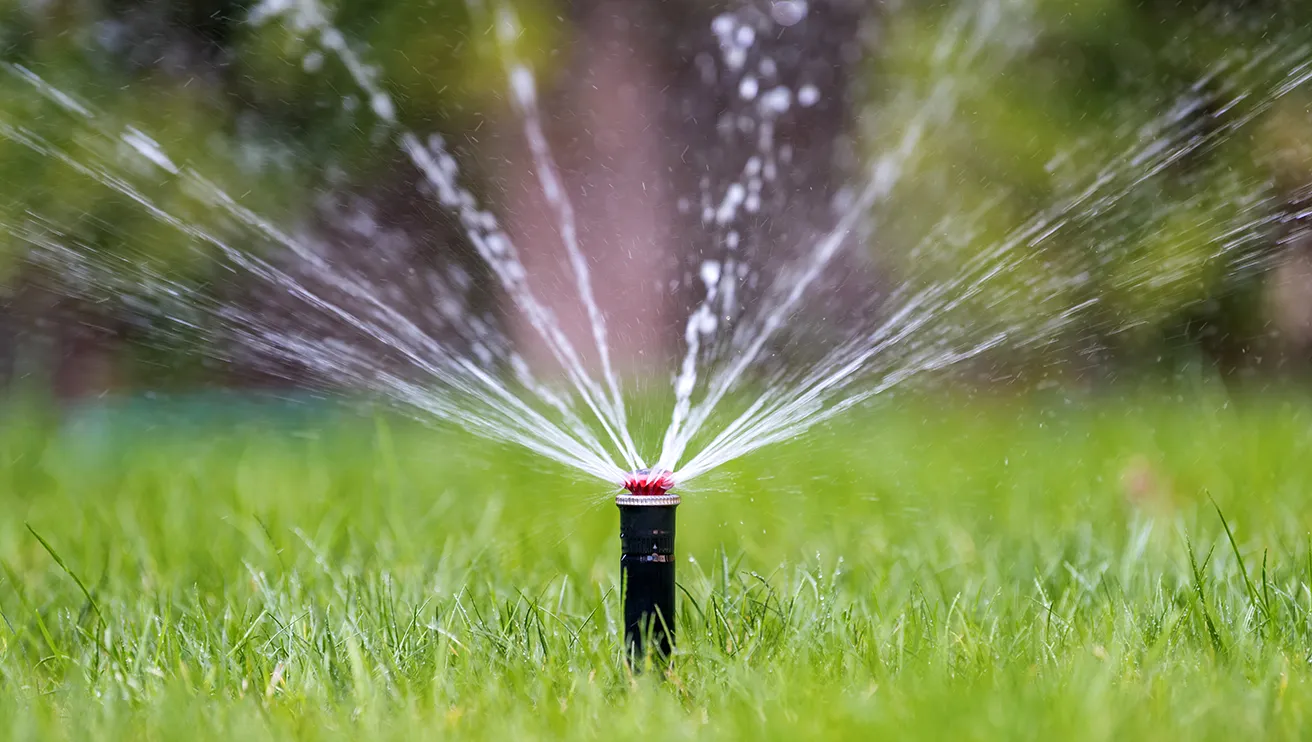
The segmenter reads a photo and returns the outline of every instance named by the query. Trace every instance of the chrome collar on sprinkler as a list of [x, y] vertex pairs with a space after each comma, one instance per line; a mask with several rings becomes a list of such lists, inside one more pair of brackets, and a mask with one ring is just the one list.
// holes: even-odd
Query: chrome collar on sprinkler
[[674, 485], [673, 475], [668, 471], [643, 469], [627, 474], [622, 482], [626, 492], [617, 495], [616, 503], [620, 510], [621, 568], [625, 625], [625, 640], [632, 659], [640, 660], [646, 653], [645, 641], [650, 640], [652, 654], [660, 658], [669, 657], [674, 643], [675, 593], [675, 510], [681, 498], [668, 492]]

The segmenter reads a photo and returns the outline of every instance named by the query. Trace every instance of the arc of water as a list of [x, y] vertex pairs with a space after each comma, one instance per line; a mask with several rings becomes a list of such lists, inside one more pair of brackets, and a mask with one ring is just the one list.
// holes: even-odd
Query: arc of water
[[[512, 8], [504, 3], [497, 3], [496, 34], [503, 67], [510, 83], [512, 96], [535, 166], [535, 171], [542, 192], [555, 216], [559, 235], [567, 251], [578, 292], [587, 314], [601, 369], [610, 394], [609, 412], [621, 438], [622, 452], [632, 469], [642, 468], [643, 464], [629, 432], [624, 402], [610, 354], [605, 317], [595, 298], [587, 259], [580, 246], [574, 207], [565, 190], [564, 183], [544, 131], [533, 72], [517, 55], [514, 45], [521, 33], [519, 22]], [[467, 0], [467, 5], [476, 17], [484, 14], [481, 0]]]
[[[942, 351], [934, 348], [921, 352], [917, 358], [893, 370], [872, 388], [844, 397], [827, 408], [823, 405], [856, 379], [870, 361], [900, 342], [919, 335], [933, 317], [951, 311], [979, 292], [985, 283], [1013, 267], [1024, 256], [1015, 256], [1005, 264], [996, 265], [971, 282], [969, 288], [944, 305], [935, 303], [950, 292], [945, 285], [934, 285], [911, 301], [870, 337], [870, 342], [854, 342], [817, 365], [815, 371], [791, 389], [777, 389], [759, 399], [723, 431], [676, 474], [683, 482], [765, 445], [797, 435], [863, 401], [888, 390], [916, 374], [945, 367], [972, 358], [1006, 340], [1015, 348], [1048, 337], [1098, 301], [1092, 298], [1067, 309], [1035, 330], [1027, 339], [1008, 331], [961, 352]], [[1218, 237], [1221, 251], [1232, 249], [1236, 236], [1263, 224], [1273, 223], [1278, 217], [1269, 215], [1234, 226]], [[913, 319], [889, 334], [909, 316]], [[964, 278], [951, 284], [968, 283]], [[1258, 210], [1255, 202], [1249, 211]]]
[[[765, 437], [774, 429], [798, 422], [808, 413], [819, 414], [823, 395], [854, 379], [858, 371], [872, 358], [913, 334], [931, 320], [930, 311], [920, 312], [932, 297], [945, 291], [939, 286], [930, 286], [909, 300], [869, 336], [854, 339], [829, 354], [801, 381], [790, 389], [773, 389], [764, 394], [717, 435], [682, 471], [684, 481], [702, 471], [703, 462], [716, 459], [721, 450], [736, 450], [740, 441], [754, 441]], [[950, 305], [931, 308], [933, 313], [952, 310]], [[965, 296], [957, 298], [957, 303], [965, 301]]]
[[[422, 332], [406, 317], [379, 300], [374, 292], [356, 284], [343, 282], [321, 258], [253, 212], [241, 206], [225, 192], [207, 181], [200, 181], [211, 198], [245, 223], [256, 226], [260, 231], [318, 269], [322, 275], [332, 277], [337, 288], [346, 291], [355, 298], [365, 301], [386, 315], [389, 321], [399, 326], [415, 337], [425, 337]], [[582, 441], [599, 459], [607, 460], [609, 456], [599, 442], [567, 407], [555, 395], [543, 396], [544, 400], [564, 414], [569, 421], [577, 423], [576, 428]], [[506, 398], [508, 392], [492, 378], [456, 356], [449, 356], [449, 359], [472, 370], [478, 370], [482, 381], [497, 397]], [[519, 375], [527, 381], [530, 388], [541, 393], [543, 389], [524, 368], [519, 370]], [[516, 397], [513, 402], [523, 405]]]
[[818, 244], [801, 273], [790, 281], [791, 287], [785, 298], [768, 313], [750, 344], [727, 368], [712, 379], [706, 396], [689, 413], [690, 403], [678, 407], [671, 425], [667, 430], [658, 466], [673, 471], [691, 440], [705, 423], [716, 406], [736, 383], [801, 300], [810, 286], [821, 274], [843, 245], [851, 231], [878, 199], [888, 195], [897, 180], [900, 163], [910, 158], [921, 137], [928, 112], [926, 107], [919, 118], [908, 127], [898, 148], [878, 160], [872, 169], [871, 177], [854, 203], [842, 216], [837, 224]]
[[[714, 238], [727, 249], [723, 261], [703, 261], [701, 273], [705, 291], [701, 300], [689, 314], [684, 327], [685, 352], [674, 382], [675, 402], [658, 461], [660, 468], [670, 469], [680, 454], [674, 452], [679, 432], [689, 414], [698, 379], [698, 363], [704, 347], [714, 348], [714, 343], [704, 344], [703, 339], [712, 340], [717, 329], [733, 321], [740, 310], [735, 301], [740, 261], [734, 255], [741, 237], [734, 220], [742, 208], [755, 211], [746, 204], [754, 199], [759, 203], [763, 187], [775, 179], [778, 167], [774, 133], [776, 120], [792, 106], [792, 93], [781, 85], [758, 97], [758, 84], [754, 75], [745, 72], [748, 68], [744, 37], [757, 38], [753, 23], [734, 19], [734, 14], [727, 13], [716, 18], [712, 25], [729, 83], [736, 83], [740, 96], [753, 102], [751, 111], [757, 132], [755, 147], [741, 167], [739, 175], [724, 188], [718, 199], [712, 196], [709, 179], [702, 181], [703, 220], [714, 225]], [[743, 96], [744, 84], [749, 81], [745, 89], [751, 92]]]
[[[316, 255], [257, 215], [236, 203], [231, 197], [216, 186], [206, 183], [209, 193], [228, 210], [238, 216], [246, 223], [255, 225], [265, 234], [289, 249], [327, 275], [333, 275], [331, 268]], [[573, 423], [581, 442], [603, 460], [609, 460], [609, 454], [572, 410], [553, 394], [546, 393], [546, 389], [534, 379], [522, 362], [516, 366], [517, 375], [525, 382], [526, 387], [534, 391], [565, 417], [567, 421]], [[346, 290], [355, 298], [364, 300], [386, 314], [390, 320], [412, 333], [423, 334], [408, 319], [377, 299], [376, 295], [365, 287], [347, 286]], [[484, 375], [483, 382], [495, 388], [489, 389], [503, 398], [507, 392], [489, 376]], [[451, 355], [453, 360], [463, 365], [465, 360]]]
[[708, 471], [765, 446], [791, 439], [811, 428], [844, 412], [874, 396], [884, 393], [916, 375], [946, 367], [976, 356], [1002, 343], [1006, 335], [995, 335], [968, 349], [955, 353], [924, 353], [891, 373], [874, 387], [846, 397], [830, 407], [824, 407], [823, 393], [830, 387], [819, 388], [792, 399], [759, 428], [747, 428], [736, 437], [722, 439], [714, 447], [708, 446], [675, 474], [676, 478], [686, 482]]
[[[83, 271], [87, 280], [107, 288], [117, 287], [126, 292], [141, 290], [141, 286], [128, 282], [127, 275], [175, 299], [188, 297], [189, 307], [211, 311], [238, 325], [237, 332], [255, 347], [267, 347], [284, 353], [294, 351], [296, 358], [311, 366], [338, 374], [351, 370], [342, 358], [360, 360], [363, 367], [374, 369], [374, 359], [363, 356], [352, 346], [334, 342], [311, 342], [293, 335], [262, 327], [252, 316], [231, 309], [206, 305], [202, 298], [191, 296], [190, 289], [143, 265], [135, 265], [122, 256], [104, 256]], [[521, 408], [512, 409], [496, 405], [491, 406], [496, 416], [511, 423], [498, 423], [494, 417], [469, 417], [469, 410], [449, 403], [404, 379], [379, 371], [388, 391], [443, 419], [458, 421], [473, 432], [519, 442], [531, 450], [602, 476], [610, 473], [566, 445], [556, 445], [567, 437], [524, 438], [521, 421], [535, 412]], [[39, 249], [64, 271], [89, 265], [89, 253], [85, 250], [75, 252], [48, 237], [50, 229], [17, 228], [11, 225], [0, 225], [0, 230]], [[240, 267], [268, 277], [297, 294], [308, 291], [294, 279], [257, 260]], [[334, 305], [322, 309], [336, 312], [356, 326], [376, 331], [379, 327]], [[195, 329], [201, 328], [182, 317], [170, 315], [170, 320]], [[469, 394], [478, 391], [462, 385], [457, 378], [453, 386]], [[443, 369], [425, 365], [429, 373], [442, 373]], [[305, 297], [307, 303], [319, 304], [318, 296]], [[403, 345], [394, 339], [387, 339], [392, 347]], [[535, 424], [548, 424], [546, 420], [534, 419]], [[426, 364], [422, 359], [414, 359], [415, 363]]]
[[[812, 372], [792, 388], [765, 395], [730, 424], [681, 470], [683, 481], [738, 456], [778, 439], [779, 431], [804, 429], [829, 418], [832, 414], [823, 407], [825, 401], [857, 379], [869, 361], [910, 338], [914, 337], [938, 315], [952, 311], [978, 292], [980, 286], [1004, 269], [995, 265], [973, 288], [943, 305], [931, 305], [932, 300], [947, 292], [946, 288], [938, 285], [927, 288], [907, 303], [867, 337], [845, 344], [815, 366]], [[1001, 342], [1005, 335], [995, 335], [967, 351], [958, 353], [944, 352], [930, 348], [888, 376], [875, 388], [881, 392], [915, 374], [971, 358]], [[861, 392], [863, 400], [877, 392]]]
[[549, 350], [562, 367], [587, 406], [617, 448], [624, 450], [621, 439], [604, 408], [605, 401], [595, 384], [587, 374], [578, 355], [547, 307], [541, 304], [527, 284], [525, 270], [509, 237], [499, 230], [484, 232], [486, 223], [496, 223], [490, 214], [472, 209], [472, 195], [455, 185], [453, 177], [440, 163], [448, 160], [454, 167], [454, 161], [444, 151], [440, 160], [411, 133], [403, 136], [404, 144], [414, 163], [437, 189], [442, 204], [456, 209], [475, 249], [493, 271], [509, 295], [541, 337], [545, 338]]
[[333, 27], [323, 6], [315, 0], [266, 0], [252, 10], [249, 17], [257, 23], [279, 16], [287, 17], [299, 32], [317, 32], [321, 46], [336, 56], [347, 70], [355, 84], [368, 96], [371, 108], [380, 121], [394, 132], [400, 147], [437, 193], [440, 204], [454, 213], [467, 233], [477, 253], [491, 269], [511, 299], [541, 337], [609, 438], [627, 457], [630, 447], [625, 444], [626, 431], [620, 432], [603, 394], [586, 371], [578, 354], [550, 310], [538, 299], [527, 283], [527, 276], [513, 241], [499, 226], [494, 215], [478, 208], [476, 197], [458, 183], [456, 161], [439, 138], [431, 137], [426, 145], [417, 135], [400, 125], [395, 102], [375, 80], [376, 72], [350, 49], [341, 33]]
[[[1250, 122], [1281, 98], [1312, 80], [1312, 59], [1294, 65], [1249, 111], [1213, 131], [1201, 132], [1201, 122], [1161, 135], [1168, 126], [1183, 121], [1191, 109], [1186, 101], [1148, 127], [1154, 134], [1147, 143], [1139, 142], [1102, 169], [1087, 187], [1055, 208], [1028, 221], [995, 247], [974, 256], [952, 280], [931, 285], [912, 298], [866, 339], [847, 343], [816, 365], [815, 370], [790, 390], [772, 390], [759, 398], [675, 475], [684, 481], [769, 443], [796, 435], [923, 371], [941, 368], [976, 356], [1006, 339], [1014, 344], [1035, 342], [1051, 335], [1098, 301], [1092, 298], [1068, 308], [1024, 338], [1001, 334], [965, 351], [949, 353], [922, 352], [920, 360], [906, 364], [872, 388], [850, 396], [825, 409], [823, 401], [848, 385], [868, 362], [894, 345], [921, 332], [934, 315], [949, 312], [980, 292], [987, 283], [1010, 270], [1033, 251], [1071, 224], [1072, 215], [1088, 211], [1103, 212], [1127, 196], [1135, 187], [1191, 153], [1209, 149]], [[1232, 225], [1214, 238], [1219, 256], [1245, 243], [1244, 235], [1279, 222], [1279, 214], [1265, 213], [1271, 205], [1267, 199], [1255, 199], [1246, 204]], [[1227, 112], [1251, 95], [1243, 91], [1219, 107]], [[1128, 173], [1134, 176], [1117, 184], [1118, 177]], [[1264, 60], [1257, 59], [1245, 66], [1249, 69]], [[956, 297], [942, 304], [937, 303], [950, 294]], [[1206, 79], [1193, 86], [1196, 93]]]
[[672, 462], [678, 455], [671, 456], [671, 430], [677, 432], [688, 412], [691, 405], [691, 397], [696, 384], [696, 370], [705, 324], [715, 321], [713, 310], [718, 293], [718, 281], [706, 280], [706, 296], [690, 316], [685, 326], [684, 336], [686, 347], [685, 353], [675, 384], [676, 399], [670, 428], [667, 432], [657, 467], [672, 472]]
[[[410, 320], [379, 300], [372, 291], [335, 273], [312, 251], [252, 213], [239, 207], [232, 198], [188, 169], [179, 172], [195, 189], [212, 197], [212, 202], [314, 265], [339, 290], [373, 307], [410, 340], [405, 340], [378, 323], [367, 320], [325, 300], [286, 273], [231, 246], [217, 236], [166, 211], [124, 179], [106, 170], [89, 167], [30, 131], [0, 120], [0, 135], [36, 151], [136, 202], [152, 217], [218, 250], [236, 265], [275, 283], [314, 307], [362, 329], [404, 355], [412, 364], [437, 378], [441, 378], [509, 420], [518, 433], [511, 438], [541, 453], [554, 452], [552, 457], [615, 482], [624, 471], [610, 462], [598, 446], [596, 451], [564, 432], [467, 360], [452, 357], [427, 338]], [[415, 341], [428, 346], [429, 351], [437, 353], [443, 366], [436, 366], [416, 348]], [[462, 377], [477, 382], [473, 388], [456, 382]], [[449, 418], [458, 423], [472, 423], [457, 414]]]
[[[924, 289], [867, 337], [853, 340], [837, 349], [800, 382], [788, 389], [777, 389], [760, 399], [728, 426], [677, 474], [685, 481], [766, 445], [797, 435], [876, 395], [884, 393], [913, 376], [953, 365], [975, 357], [1007, 340], [1017, 342], [1012, 331], [999, 332], [965, 350], [953, 351], [931, 346], [917, 353], [887, 374], [874, 386], [838, 400], [827, 408], [826, 403], [861, 377], [871, 360], [881, 356], [893, 347], [919, 335], [935, 318], [952, 311], [977, 294], [988, 281], [1006, 270], [1007, 266], [995, 265], [970, 284], [970, 288], [944, 304], [933, 303], [950, 292], [947, 286], [935, 285]], [[1064, 311], [1033, 334], [1030, 341], [1045, 337], [1097, 301], [1089, 300]], [[968, 283], [964, 278], [953, 284]]]
[[[257, 318], [228, 309], [210, 307], [211, 311], [244, 329], [238, 335], [255, 347], [265, 347], [283, 354], [293, 354], [298, 361], [336, 376], [351, 370], [346, 360], [356, 359], [370, 373], [357, 377], [368, 386], [381, 386], [389, 395], [448, 422], [453, 422], [476, 434], [516, 442], [528, 449], [604, 479], [622, 475], [622, 471], [594, 453], [578, 448], [574, 439], [497, 383], [489, 383], [485, 373], [465, 360], [468, 375], [464, 377], [440, 357], [436, 366], [381, 326], [322, 299], [294, 279], [257, 259], [237, 266], [274, 282], [318, 309], [333, 314], [403, 352], [421, 371], [444, 378], [451, 389], [479, 402], [482, 409], [477, 415], [471, 407], [458, 405], [414, 383], [376, 368], [376, 359], [360, 354], [352, 345], [333, 342], [311, 341], [262, 326]], [[134, 275], [176, 299], [189, 295], [189, 288], [145, 268], [120, 259], [87, 270], [98, 285], [115, 276]], [[55, 255], [58, 265], [64, 268], [88, 261], [87, 252], [72, 253], [35, 230], [1, 227], [6, 233]], [[183, 318], [170, 315], [169, 320], [191, 327], [196, 327]], [[122, 291], [141, 291], [140, 285], [124, 285]], [[187, 301], [200, 305], [194, 297]]]
[[[997, 259], [1021, 244], [1033, 249], [1067, 224], [1071, 215], [1080, 208], [1106, 209], [1140, 184], [1192, 152], [1212, 147], [1270, 107], [1275, 101], [1312, 80], [1312, 60], [1298, 61], [1298, 57], [1306, 55], [1307, 49], [1301, 46], [1293, 58], [1284, 61], [1285, 74], [1250, 111], [1212, 132], [1201, 132], [1201, 122], [1184, 127], [1173, 136], [1157, 137], [1105, 167], [1086, 189], [1054, 210], [1046, 212], [1023, 226], [994, 250], [977, 257], [976, 263]], [[675, 436], [674, 455], [667, 448], [661, 460], [677, 460], [692, 437], [705, 422], [716, 404], [734, 385], [742, 372], [760, 351], [763, 338], [775, 331], [781, 322], [771, 322], [779, 310], [765, 320], [763, 330], [755, 334], [743, 354], [713, 381], [707, 396], [693, 413], [685, 431]], [[763, 404], [754, 404], [729, 427], [740, 430], [743, 426], [754, 427], [754, 416], [763, 415]], [[1189, 109], [1178, 105], [1174, 111], [1158, 120], [1158, 131], [1185, 119]], [[1127, 165], [1138, 169], [1135, 175], [1109, 195], [1101, 192], [1128, 169]], [[1249, 92], [1242, 92], [1221, 107], [1226, 112], [1249, 96]], [[700, 463], [696, 468], [690, 465], [680, 470], [684, 479], [706, 469]], [[1266, 53], [1249, 60], [1245, 68], [1250, 69], [1265, 61]], [[823, 240], [816, 258], [825, 259], [827, 244]], [[724, 444], [723, 433], [707, 449], [717, 448]], [[870, 193], [869, 185], [857, 203], [864, 202]], [[960, 287], [964, 275], [949, 284]], [[1206, 83], [1206, 79], [1194, 86], [1195, 93]], [[991, 276], [1004, 269], [1000, 266], [994, 266]], [[802, 281], [814, 280], [814, 275], [806, 274]], [[1069, 321], [1068, 313], [1062, 313], [1061, 321]], [[787, 300], [778, 309], [788, 307]], [[972, 351], [964, 357], [978, 355]], [[1087, 302], [1077, 308], [1082, 309], [1088, 306]], [[1088, 206], [1096, 200], [1097, 207]]]
[[[693, 439], [705, 424], [718, 404], [738, 382], [805, 295], [807, 291], [845, 244], [851, 232], [877, 202], [891, 193], [907, 164], [913, 157], [926, 129], [932, 124], [950, 117], [955, 105], [956, 90], [947, 78], [936, 85], [905, 130], [897, 146], [877, 159], [862, 190], [840, 217], [835, 227], [820, 240], [805, 261], [803, 268], [780, 283], [789, 287], [785, 295], [765, 317], [759, 326], [746, 336], [752, 338], [728, 366], [709, 381], [706, 396], [694, 407], [691, 402], [691, 390], [685, 381], [676, 392], [676, 407], [665, 436], [657, 466], [673, 470]], [[959, 9], [940, 37], [938, 64], [955, 63], [957, 69], [964, 69], [981, 51], [988, 37], [984, 31], [1000, 22], [999, 2], [981, 4], [972, 9]], [[966, 30], [972, 16], [978, 29], [963, 53], [951, 60], [950, 53]]]

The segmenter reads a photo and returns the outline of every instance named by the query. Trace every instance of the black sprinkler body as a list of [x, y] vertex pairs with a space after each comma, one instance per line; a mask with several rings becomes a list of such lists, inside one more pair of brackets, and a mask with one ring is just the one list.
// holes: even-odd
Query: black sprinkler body
[[639, 661], [646, 655], [648, 639], [652, 655], [657, 658], [670, 657], [674, 643], [675, 595], [675, 511], [680, 502], [680, 496], [666, 492], [673, 483], [667, 472], [654, 475], [644, 470], [630, 475], [624, 483], [628, 491], [617, 496], [616, 503], [620, 511], [621, 567], [626, 646], [633, 660]]

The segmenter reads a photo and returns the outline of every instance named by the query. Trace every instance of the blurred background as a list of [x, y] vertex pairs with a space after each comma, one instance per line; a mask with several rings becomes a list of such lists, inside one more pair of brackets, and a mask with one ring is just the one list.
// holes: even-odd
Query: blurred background
[[[336, 3], [119, 0], [12, 0], [0, 6], [0, 120], [0, 378], [5, 385], [75, 399], [148, 390], [296, 388], [306, 380], [294, 362], [235, 347], [196, 352], [214, 338], [179, 323], [160, 324], [155, 307], [108, 281], [30, 257], [35, 231], [69, 248], [151, 265], [178, 287], [294, 327], [299, 319], [276, 292], [222, 266], [188, 232], [163, 225], [137, 203], [13, 134], [35, 131], [46, 144], [72, 152], [87, 144], [87, 122], [58, 113], [60, 94], [94, 105], [98, 125], [141, 136], [275, 224], [317, 236], [332, 261], [400, 289], [390, 301], [427, 306], [440, 298], [407, 280], [418, 266], [442, 265], [456, 280], [465, 315], [497, 323], [532, 356], [533, 333], [507, 312], [458, 224], [429, 200], [417, 174], [379, 130], [341, 65], [308, 47], [294, 21], [320, 12], [373, 63], [406, 128], [441, 135], [461, 164], [463, 177], [518, 239], [527, 270], [572, 333], [586, 333], [559, 242], [551, 232], [491, 33], [461, 0], [346, 0]], [[1127, 143], [1148, 143], [1173, 127], [1199, 138], [1228, 124], [1226, 103], [1298, 73], [1312, 38], [1312, 9], [1293, 1], [1037, 0], [997, 5], [1012, 14], [989, 32], [1009, 53], [951, 72], [959, 99], [949, 122], [921, 141], [862, 246], [845, 254], [814, 313], [825, 324], [869, 309], [870, 298], [905, 280], [941, 280], [1111, 165], [1132, 173], [1138, 164], [1116, 159]], [[992, 357], [971, 374], [982, 385], [1028, 384], [1061, 376], [1097, 383], [1201, 368], [1233, 380], [1304, 379], [1312, 369], [1312, 247], [1306, 235], [1312, 152], [1311, 87], [1241, 111], [1252, 120], [1169, 164], [1108, 214], [1085, 209], [1046, 249], [1053, 264], [1089, 255], [1076, 280], [1038, 305], [1003, 286], [966, 309], [1005, 323], [1032, 313], [1054, 314], [1096, 295], [1100, 305], [1038, 348]], [[706, 56], [721, 49], [712, 21], [730, 6], [693, 0], [519, 0], [518, 54], [535, 67], [547, 130], [579, 212], [580, 232], [621, 367], [666, 378], [679, 352], [704, 238], [697, 193], [734, 155], [723, 121], [747, 93], [706, 78]], [[780, 251], [831, 228], [834, 206], [873, 155], [895, 145], [918, 111], [909, 94], [944, 81], [939, 44], [958, 6], [943, 2], [787, 1], [748, 3], [777, 33], [763, 43], [797, 99], [776, 127], [785, 197], [763, 209], [746, 238]], [[219, 234], [224, 217], [194, 208], [174, 171], [162, 167], [148, 176], [151, 198]], [[1004, 283], [1025, 283], [1051, 267], [1035, 259]], [[281, 13], [279, 22], [253, 22], [261, 14]]]

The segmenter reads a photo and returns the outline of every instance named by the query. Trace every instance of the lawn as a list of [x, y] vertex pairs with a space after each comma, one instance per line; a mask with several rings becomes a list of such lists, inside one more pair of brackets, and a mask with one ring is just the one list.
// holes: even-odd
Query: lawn
[[81, 412], [56, 423], [38, 411], [8, 409], [0, 439], [0, 737], [7, 739], [635, 739], [1191, 739], [1301, 738], [1312, 719], [1312, 402], [1292, 392], [1239, 395], [1209, 388], [1048, 401], [901, 399], [855, 414], [829, 430], [736, 463], [684, 492], [679, 535], [679, 652], [667, 672], [630, 673], [620, 654], [617, 515], [606, 486], [573, 478], [524, 454], [390, 419], [345, 412], [227, 417], [205, 423], [174, 415]]

